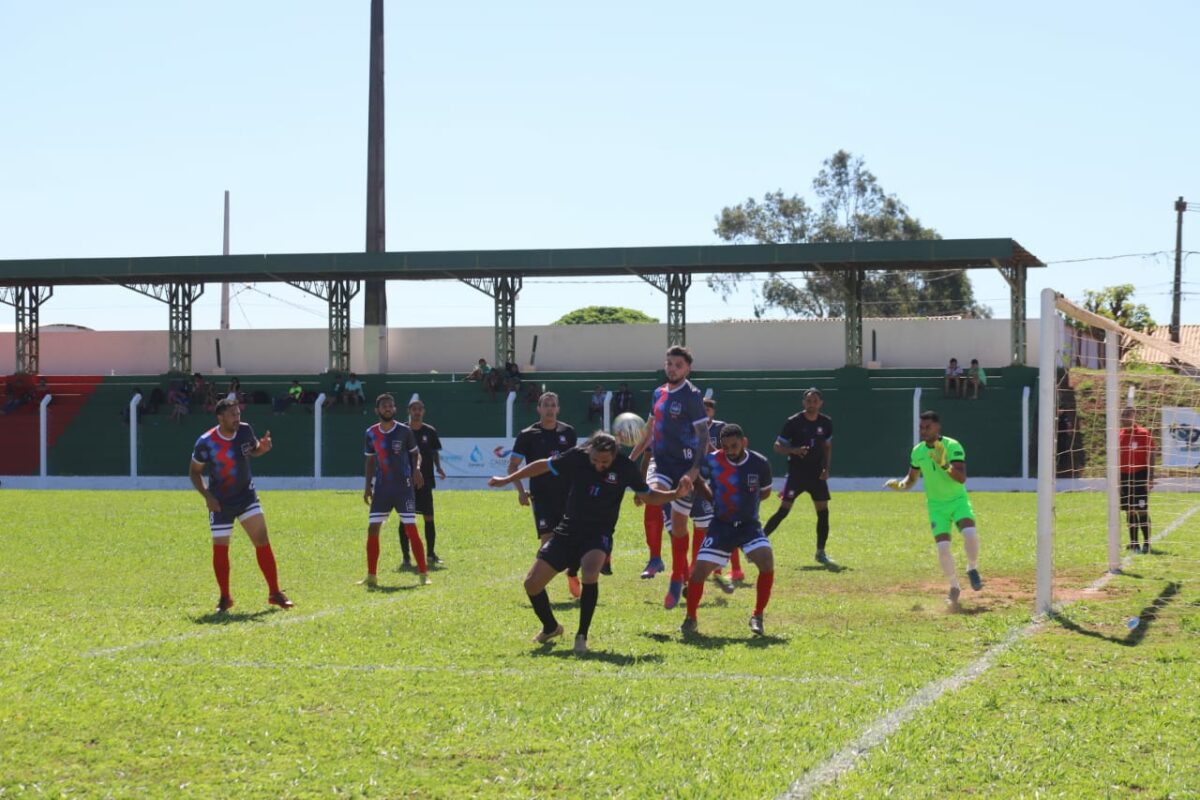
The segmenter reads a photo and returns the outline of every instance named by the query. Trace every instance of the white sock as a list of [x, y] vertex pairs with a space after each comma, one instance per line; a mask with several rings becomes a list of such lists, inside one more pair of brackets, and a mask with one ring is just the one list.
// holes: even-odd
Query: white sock
[[950, 541], [941, 541], [937, 543], [939, 561], [945, 576], [949, 581], [951, 587], [957, 588], [960, 586], [957, 578], [954, 558], [951, 552]]
[[980, 544], [976, 528], [974, 527], [962, 528], [961, 533], [968, 564], [968, 569], [972, 570], [977, 569], [978, 559]]

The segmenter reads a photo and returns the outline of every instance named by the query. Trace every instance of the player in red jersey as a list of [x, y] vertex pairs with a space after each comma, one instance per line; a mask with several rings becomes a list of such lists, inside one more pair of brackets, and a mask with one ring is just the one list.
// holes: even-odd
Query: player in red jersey
[[257, 561], [268, 586], [270, 604], [286, 609], [295, 606], [279, 588], [276, 564], [269, 539], [266, 521], [254, 486], [249, 459], [264, 455], [273, 448], [269, 430], [260, 438], [256, 437], [250, 425], [241, 421], [241, 410], [236, 400], [223, 399], [214, 406], [218, 425], [201, 435], [194, 446], [189, 474], [192, 485], [204, 498], [209, 514], [213, 550], [212, 563], [220, 594], [216, 612], [222, 615], [235, 605], [229, 589], [230, 574], [229, 545], [234, 519], [239, 520], [255, 547]]
[[[1130, 540], [1129, 549], [1137, 552], [1150, 553], [1150, 534], [1149, 491], [1153, 481], [1153, 469], [1155, 461], [1154, 440], [1149, 430], [1136, 424], [1134, 408], [1128, 407], [1121, 411], [1121, 426], [1119, 433], [1120, 507], [1126, 512]], [[1139, 527], [1142, 532], [1143, 541], [1139, 549], [1138, 538]]]

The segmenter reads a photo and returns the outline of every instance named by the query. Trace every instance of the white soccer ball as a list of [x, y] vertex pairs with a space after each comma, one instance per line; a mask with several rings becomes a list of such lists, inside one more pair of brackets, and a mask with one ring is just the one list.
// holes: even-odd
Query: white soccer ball
[[628, 447], [635, 447], [641, 440], [645, 426], [644, 420], [636, 414], [631, 412], [626, 412], [617, 416], [612, 425], [612, 433], [619, 443]]

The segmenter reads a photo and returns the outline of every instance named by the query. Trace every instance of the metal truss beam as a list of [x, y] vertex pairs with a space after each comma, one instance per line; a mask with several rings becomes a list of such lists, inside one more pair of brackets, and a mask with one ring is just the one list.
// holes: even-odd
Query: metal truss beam
[[40, 353], [39, 318], [40, 306], [53, 296], [53, 286], [20, 285], [0, 287], [0, 301], [15, 308], [15, 363], [17, 372], [33, 375], [40, 373]]
[[510, 362], [516, 363], [515, 317], [515, 305], [517, 297], [523, 285], [523, 279], [519, 274], [502, 276], [481, 278], [459, 278], [462, 282], [493, 298], [495, 310], [494, 318], [495, 358], [494, 364], [499, 368]]
[[288, 281], [290, 285], [327, 302], [328, 306], [328, 369], [333, 372], [349, 372], [351, 363], [350, 326], [351, 300], [361, 292], [361, 281]]
[[127, 288], [168, 305], [169, 313], [169, 357], [168, 372], [174, 374], [190, 374], [192, 370], [192, 305], [204, 293], [204, 282], [167, 282], [165, 283], [129, 283], [121, 284]]
[[640, 274], [641, 278], [667, 295], [668, 315], [667, 346], [686, 346], [686, 294], [692, 283], [691, 273], [673, 272], [663, 273]]

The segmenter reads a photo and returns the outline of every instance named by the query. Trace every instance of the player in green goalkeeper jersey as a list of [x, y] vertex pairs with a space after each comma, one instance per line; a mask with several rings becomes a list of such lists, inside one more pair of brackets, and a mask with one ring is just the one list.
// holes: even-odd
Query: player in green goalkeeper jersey
[[939, 415], [932, 410], [920, 413], [920, 440], [911, 452], [909, 473], [902, 479], [891, 479], [884, 485], [888, 488], [901, 491], [911, 488], [920, 476], [923, 480], [931, 531], [937, 546], [940, 565], [949, 582], [948, 603], [957, 607], [960, 589], [950, 544], [952, 527], [956, 524], [961, 533], [968, 563], [967, 575], [972, 589], [979, 591], [983, 584], [978, 571], [979, 540], [975, 525], [975, 517], [965, 485], [967, 478], [964, 449], [958, 441], [942, 435]]

